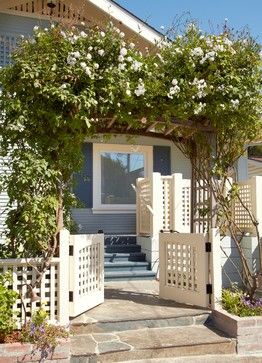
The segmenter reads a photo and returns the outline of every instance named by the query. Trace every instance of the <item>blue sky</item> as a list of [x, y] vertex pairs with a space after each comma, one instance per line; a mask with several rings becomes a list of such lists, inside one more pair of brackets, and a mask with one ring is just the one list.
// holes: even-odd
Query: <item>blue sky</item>
[[238, 29], [248, 26], [253, 36], [262, 44], [262, 0], [117, 0], [115, 1], [124, 7], [159, 30], [162, 25], [168, 28], [172, 23], [175, 18], [189, 12], [193, 19], [198, 19], [201, 29], [212, 32], [216, 32], [217, 26], [223, 24], [227, 17], [229, 26]]

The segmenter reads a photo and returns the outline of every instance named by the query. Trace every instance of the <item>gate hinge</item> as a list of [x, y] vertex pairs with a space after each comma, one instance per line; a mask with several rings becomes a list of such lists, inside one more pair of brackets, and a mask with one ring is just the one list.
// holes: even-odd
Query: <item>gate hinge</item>
[[206, 284], [206, 293], [208, 294], [212, 294], [212, 284]]
[[73, 291], [69, 291], [69, 302], [73, 302]]
[[206, 242], [205, 245], [205, 251], [208, 252], [212, 252], [212, 247], [211, 242]]
[[69, 256], [73, 256], [74, 254], [74, 247], [75, 246], [71, 245], [69, 247]]

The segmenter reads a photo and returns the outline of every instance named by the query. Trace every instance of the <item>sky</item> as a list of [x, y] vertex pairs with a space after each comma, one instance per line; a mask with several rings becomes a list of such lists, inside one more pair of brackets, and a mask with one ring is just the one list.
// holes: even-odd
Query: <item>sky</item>
[[246, 26], [250, 29], [251, 34], [256, 38], [258, 42], [262, 43], [262, 0], [115, 0], [116, 2], [159, 30], [162, 25], [166, 29], [171, 26], [172, 22], [182, 16], [182, 19], [190, 18], [198, 20], [200, 29], [213, 33], [217, 31], [217, 27], [224, 23], [227, 18], [229, 27], [238, 30]]

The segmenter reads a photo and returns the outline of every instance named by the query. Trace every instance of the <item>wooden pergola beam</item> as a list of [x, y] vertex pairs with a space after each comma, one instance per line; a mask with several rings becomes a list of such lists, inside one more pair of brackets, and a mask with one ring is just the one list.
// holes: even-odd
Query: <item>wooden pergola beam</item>
[[174, 123], [171, 127], [166, 130], [164, 134], [166, 135], [164, 136], [166, 136], [172, 133], [176, 128], [181, 127], [179, 125], [175, 124]]

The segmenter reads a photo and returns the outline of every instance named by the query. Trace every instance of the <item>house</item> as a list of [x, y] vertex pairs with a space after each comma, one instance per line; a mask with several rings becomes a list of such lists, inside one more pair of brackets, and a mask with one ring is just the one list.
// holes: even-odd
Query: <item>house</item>
[[[124, 135], [115, 137], [105, 143], [102, 136], [95, 140], [88, 140], [83, 147], [84, 157], [84, 163], [83, 172], [77, 177], [78, 181], [75, 192], [82, 203], [82, 208], [74, 209], [73, 214], [81, 233], [92, 233], [100, 229], [109, 234], [117, 233], [126, 234], [134, 234], [136, 230], [135, 201], [135, 192], [130, 184], [135, 184], [136, 177], [147, 177], [154, 171], [165, 175], [169, 175], [176, 172], [181, 172], [186, 178], [190, 178], [191, 172], [190, 163], [172, 143], [161, 139], [157, 140], [149, 137], [136, 137], [130, 144]], [[31, 34], [36, 23], [46, 27], [50, 20], [50, 13], [53, 12], [52, 19], [62, 17], [70, 19], [75, 17], [79, 8], [83, 9], [78, 18], [88, 24], [100, 23], [112, 19], [127, 36], [137, 40], [141, 48], [152, 46], [156, 40], [160, 40], [161, 34], [111, 0], [74, 2], [77, 8], [72, 8], [69, 1], [57, 1], [54, 9], [48, 8], [47, 2], [36, 0], [32, 2], [18, 0], [16, 1], [0, 1], [0, 67], [4, 66], [10, 62], [10, 53], [19, 41], [21, 35], [27, 36]], [[2, 208], [6, 196], [2, 196]], [[112, 181], [109, 185], [108, 180]]]
[[[109, 141], [105, 141], [102, 134], [95, 139], [87, 139], [83, 147], [84, 160], [83, 169], [76, 177], [75, 193], [81, 203], [81, 207], [73, 209], [72, 213], [78, 228], [78, 232], [82, 234], [95, 233], [100, 230], [109, 235], [135, 235], [138, 230], [138, 215], [136, 205], [136, 179], [141, 178], [151, 178], [153, 172], [159, 175], [168, 176], [179, 174], [183, 180], [190, 180], [192, 172], [190, 162], [175, 145], [171, 140], [149, 136], [155, 129], [148, 127], [147, 136], [137, 136], [128, 142], [125, 134], [111, 137]], [[35, 25], [46, 27], [52, 21], [62, 19], [66, 22], [72, 23], [84, 21], [87, 25], [102, 24], [109, 20], [113, 21], [120, 29], [142, 49], [153, 47], [156, 40], [162, 38], [160, 33], [111, 0], [75, 0], [72, 6], [70, 1], [46, 0], [34, 0], [29, 2], [25, 0], [0, 0], [0, 66], [4, 66], [10, 62], [10, 54], [18, 43], [21, 36], [30, 36]], [[157, 254], [158, 246], [158, 241], [143, 239], [139, 240], [145, 252], [153, 249]], [[239, 180], [244, 178], [247, 173], [247, 160], [243, 157], [238, 164]], [[2, 211], [8, 197], [3, 193], [0, 198], [0, 206]], [[3, 231], [4, 215], [1, 213], [0, 227]], [[190, 211], [184, 211], [184, 219], [190, 218]], [[147, 258], [153, 263], [157, 260], [157, 256]], [[168, 215], [168, 208], [165, 204], [165, 211]], [[144, 230], [144, 235], [149, 234], [148, 230]], [[184, 195], [190, 196], [185, 191]], [[148, 216], [148, 210], [144, 214]]]

